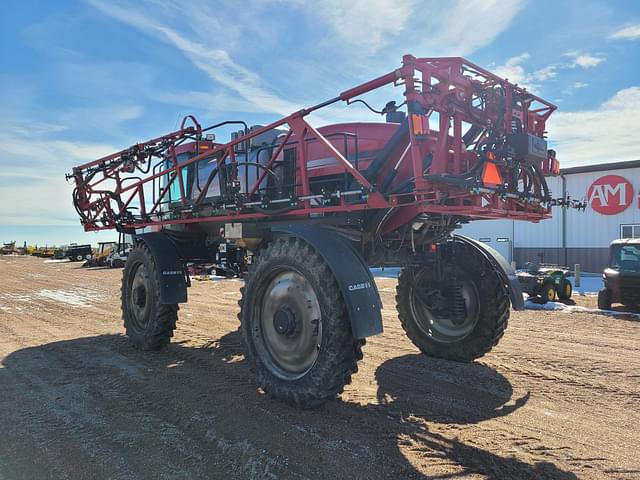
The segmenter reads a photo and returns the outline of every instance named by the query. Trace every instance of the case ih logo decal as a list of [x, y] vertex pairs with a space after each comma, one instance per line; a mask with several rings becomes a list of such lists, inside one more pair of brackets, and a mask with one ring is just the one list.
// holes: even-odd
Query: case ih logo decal
[[371, 288], [371, 283], [367, 281], [366, 282], [348, 285], [348, 290], [352, 292], [355, 291], [364, 289]]
[[614, 215], [622, 212], [627, 209], [632, 202], [634, 197], [633, 185], [626, 178], [616, 175], [606, 175], [595, 180], [589, 188], [587, 194], [588, 199], [591, 206], [596, 212], [606, 215]]

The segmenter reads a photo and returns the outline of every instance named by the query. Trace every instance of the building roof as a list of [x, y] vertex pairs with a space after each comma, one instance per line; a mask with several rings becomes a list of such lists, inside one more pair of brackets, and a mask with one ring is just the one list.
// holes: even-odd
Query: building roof
[[582, 173], [606, 171], [633, 168], [640, 168], [640, 160], [632, 160], [630, 161], [626, 161], [606, 163], [588, 165], [566, 168], [561, 169], [561, 175], [566, 175]]

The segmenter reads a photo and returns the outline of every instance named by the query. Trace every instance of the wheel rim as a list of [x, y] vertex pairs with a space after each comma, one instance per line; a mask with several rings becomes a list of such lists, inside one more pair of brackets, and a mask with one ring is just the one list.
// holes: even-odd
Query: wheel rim
[[286, 269], [275, 272], [267, 281], [261, 297], [261, 304], [256, 342], [266, 366], [274, 374], [282, 379], [292, 380], [302, 377], [313, 367], [319, 354], [322, 336], [321, 310], [317, 296], [311, 284], [300, 272]]
[[479, 296], [475, 284], [469, 280], [459, 281], [460, 295], [464, 302], [465, 313], [463, 317], [455, 320], [450, 317], [439, 312], [435, 305], [434, 297], [442, 293], [444, 287], [425, 278], [424, 270], [416, 278], [412, 287], [410, 297], [410, 307], [412, 315], [418, 326], [423, 332], [434, 340], [443, 343], [453, 343], [466, 337], [474, 330], [479, 318]]
[[555, 297], [555, 293], [553, 288], [549, 288], [547, 292], [547, 298], [549, 301], [553, 301]]
[[566, 284], [565, 287], [565, 296], [569, 297], [571, 294], [571, 286], [570, 284]]
[[129, 290], [129, 302], [132, 319], [132, 325], [136, 331], [141, 332], [145, 330], [148, 325], [149, 319], [150, 300], [149, 295], [151, 291], [150, 286], [150, 279], [148, 273], [144, 264], [141, 263], [134, 266], [133, 272]]

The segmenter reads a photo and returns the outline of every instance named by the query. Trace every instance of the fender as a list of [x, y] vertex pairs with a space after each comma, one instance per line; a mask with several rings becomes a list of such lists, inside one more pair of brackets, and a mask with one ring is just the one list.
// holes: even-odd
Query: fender
[[136, 240], [145, 244], [149, 249], [154, 259], [159, 277], [158, 279], [160, 287], [160, 299], [162, 304], [168, 304], [183, 303], [187, 302], [187, 289], [188, 283], [183, 262], [179, 255], [178, 250], [169, 237], [161, 232], [151, 232], [136, 235]]
[[321, 227], [305, 225], [282, 225], [271, 228], [275, 235], [298, 236], [315, 248], [327, 263], [335, 277], [342, 293], [350, 320], [353, 335], [360, 340], [383, 332], [381, 311], [382, 305], [378, 291], [373, 277], [362, 257], [349, 241]]
[[453, 235], [455, 241], [458, 241], [472, 247], [477, 251], [492, 265], [507, 287], [509, 292], [512, 308], [518, 311], [525, 309], [524, 304], [522, 288], [514, 270], [512, 267], [501, 254], [491, 247], [484, 243], [462, 235]]

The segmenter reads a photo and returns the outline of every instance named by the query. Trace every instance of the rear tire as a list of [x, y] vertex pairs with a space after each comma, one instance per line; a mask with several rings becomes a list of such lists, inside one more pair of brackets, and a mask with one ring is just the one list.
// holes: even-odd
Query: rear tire
[[602, 310], [610, 310], [612, 301], [611, 302], [611, 297], [610, 293], [607, 288], [602, 288], [598, 293], [598, 308]]
[[160, 300], [160, 290], [159, 277], [153, 256], [148, 248], [141, 242], [132, 250], [124, 269], [121, 290], [121, 305], [124, 324], [127, 336], [134, 347], [146, 351], [160, 350], [168, 345], [176, 327], [179, 307], [177, 304], [162, 304]]
[[[456, 361], [469, 362], [482, 356], [488, 352], [499, 342], [507, 326], [510, 310], [510, 303], [508, 290], [491, 266], [472, 250], [465, 246], [455, 246], [459, 258], [464, 259], [464, 265], [457, 265], [457, 276], [471, 293], [475, 289], [477, 299], [475, 308], [471, 306], [472, 294], [467, 294], [465, 301], [467, 316], [470, 311], [475, 312], [473, 322], [465, 320], [461, 322], [439, 317], [437, 313], [432, 313], [420, 298], [418, 293], [421, 289], [421, 275], [428, 275], [427, 267], [411, 267], [403, 269], [399, 277], [396, 293], [397, 310], [402, 327], [411, 341], [426, 355]], [[437, 331], [451, 332], [447, 335]]]
[[354, 338], [341, 292], [333, 274], [321, 256], [300, 238], [278, 238], [255, 256], [239, 301], [242, 345], [245, 357], [255, 372], [258, 385], [271, 397], [299, 407], [314, 408], [337, 396], [351, 380], [351, 375], [357, 371], [357, 362], [362, 358], [361, 345], [365, 342]]

